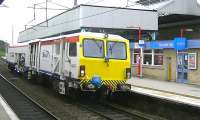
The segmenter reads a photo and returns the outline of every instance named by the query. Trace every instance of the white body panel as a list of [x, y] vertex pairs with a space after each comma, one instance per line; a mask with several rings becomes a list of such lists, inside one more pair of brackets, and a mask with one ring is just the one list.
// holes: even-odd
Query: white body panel
[[22, 54], [25, 59], [25, 66], [28, 67], [30, 66], [29, 62], [30, 62], [29, 50], [28, 45], [24, 45], [26, 46], [16, 46], [10, 47], [8, 48], [7, 61], [13, 63], [17, 63], [19, 53], [20, 54]]
[[41, 42], [46, 41], [52, 40], [55, 38], [51, 38], [53, 39], [41, 40], [40, 42], [41, 45], [39, 51], [38, 50], [39, 58], [40, 58], [38, 62], [39, 66], [38, 70], [38, 72], [54, 74], [56, 74], [62, 77], [78, 78], [79, 60], [79, 52], [77, 47], [79, 47], [79, 43], [76, 43], [76, 47], [77, 55], [75, 56], [70, 56], [69, 53], [69, 45], [72, 43], [66, 42], [62, 42], [64, 41], [60, 40], [60, 43], [47, 44], [43, 45]]
[[52, 53], [53, 46], [51, 45], [43, 45], [41, 46], [40, 57], [40, 61], [39, 70], [46, 70], [44, 71], [52, 72], [52, 61], [53, 51]]
[[17, 62], [16, 61], [15, 54], [15, 52], [14, 52], [16, 48], [10, 48], [9, 46], [7, 56], [7, 61], [13, 63]]
[[78, 47], [80, 46], [78, 42], [77, 45], [77, 56], [73, 57], [75, 56], [69, 56], [69, 44], [71, 43], [67, 43], [66, 45], [65, 43], [65, 51], [63, 51], [64, 55], [63, 53], [63, 67], [62, 71], [64, 75], [64, 76], [68, 76], [74, 78], [78, 78], [79, 62], [80, 58], [79, 57], [79, 49]]

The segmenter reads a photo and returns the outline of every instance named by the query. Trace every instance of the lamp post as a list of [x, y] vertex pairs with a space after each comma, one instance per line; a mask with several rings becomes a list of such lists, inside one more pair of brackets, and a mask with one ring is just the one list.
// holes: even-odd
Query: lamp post
[[137, 61], [137, 77], [138, 75], [141, 79], [142, 77], [142, 66], [143, 60], [142, 59], [143, 55], [143, 51], [142, 47], [144, 43], [143, 39], [142, 41], [141, 39], [142, 35], [142, 31], [141, 27], [129, 26], [125, 28], [136, 28], [138, 31], [138, 37], [140, 49], [140, 53], [139, 58]]
[[143, 52], [144, 40], [141, 40], [142, 31], [140, 27], [139, 27], [138, 31], [138, 35], [140, 50], [140, 57], [138, 65], [138, 75], [141, 79], [142, 78], [142, 74], [143, 76], [142, 71], [143, 57]]
[[137, 67], [137, 77], [138, 75], [141, 79], [142, 77], [142, 71], [143, 57], [143, 50], [144, 40], [141, 40], [142, 36], [142, 31], [141, 27], [137, 27], [138, 29], [138, 38], [139, 42], [138, 42], [140, 49], [139, 62], [138, 60]]

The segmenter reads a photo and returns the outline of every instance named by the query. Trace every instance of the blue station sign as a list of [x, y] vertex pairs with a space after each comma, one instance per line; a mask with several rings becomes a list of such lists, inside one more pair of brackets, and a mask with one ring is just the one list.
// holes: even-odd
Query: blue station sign
[[[145, 42], [145, 44], [143, 45], [145, 49], [171, 49], [180, 50], [184, 50], [188, 48], [187, 44], [188, 40], [187, 39], [182, 37], [183, 38], [178, 37], [173, 40], [163, 40], [157, 41]], [[137, 43], [131, 43], [131, 48], [135, 48], [136, 44], [139, 44]]]
[[187, 42], [186, 38], [180, 37], [178, 37], [174, 39], [174, 49], [177, 50], [185, 50], [187, 47]]
[[173, 41], [169, 40], [164, 40], [166, 41], [162, 40], [164, 41], [156, 41], [150, 42], [150, 46], [148, 46], [152, 49], [160, 49], [173, 48], [174, 44], [173, 46]]

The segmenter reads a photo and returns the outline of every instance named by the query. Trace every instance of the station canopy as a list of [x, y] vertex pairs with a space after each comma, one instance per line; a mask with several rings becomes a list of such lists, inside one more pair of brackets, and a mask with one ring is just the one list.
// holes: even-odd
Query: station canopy
[[188, 24], [192, 25], [199, 24], [200, 22], [200, 5], [199, 0], [139, 0], [135, 2], [139, 4], [142, 6], [144, 6], [149, 9], [154, 9], [158, 11], [159, 17], [158, 22], [159, 20], [159, 28], [162, 28], [175, 26], [180, 25], [180, 26], [184, 25], [188, 25]]
[[145, 6], [149, 8], [150, 9], [154, 9], [158, 10], [159, 15], [163, 16], [167, 15], [176, 14], [189, 15], [200, 16], [200, 5], [199, 0], [140, 0], [136, 1], [136, 3], [141, 4], [143, 6]]
[[19, 33], [18, 42], [24, 42], [37, 39], [50, 37], [73, 33], [76, 32], [84, 31], [99, 32], [104, 32], [113, 33], [113, 31], [132, 30], [136, 30], [140, 29], [150, 31], [157, 31], [158, 29], [158, 14], [156, 10], [152, 10], [134, 9], [130, 8], [112, 7], [99, 6], [89, 5], [80, 5], [78, 6], [73, 8], [53, 17], [45, 21], [27, 29]]
[[161, 2], [166, 1], [168, 0], [139, 0], [137, 1], [136, 2], [136, 3], [147, 6], [150, 5], [160, 3]]

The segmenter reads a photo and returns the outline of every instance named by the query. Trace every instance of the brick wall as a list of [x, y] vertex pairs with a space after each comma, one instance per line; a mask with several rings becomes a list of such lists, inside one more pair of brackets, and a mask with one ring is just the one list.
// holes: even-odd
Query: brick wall
[[[156, 66], [144, 65], [143, 68], [143, 73], [144, 77], [152, 79], [163, 80], [167, 81], [167, 57], [170, 57], [171, 59], [171, 78], [173, 78], [169, 81], [176, 81], [176, 51], [173, 49], [165, 49], [164, 52], [164, 56], [163, 63], [165, 63], [161, 66]], [[200, 85], [200, 61], [199, 62], [198, 60], [200, 60], [200, 53], [200, 49], [191, 49], [186, 52], [191, 53], [197, 53], [197, 65], [197, 69], [195, 70], [189, 70], [188, 73], [188, 82], [191, 84], [196, 84]], [[133, 75], [136, 76], [137, 74], [137, 69], [136, 65], [133, 65]]]
[[200, 49], [192, 49], [188, 50], [188, 52], [193, 53], [197, 53], [197, 69], [195, 70], [189, 70], [188, 75], [188, 77], [189, 83], [196, 84], [200, 85], [200, 71], [199, 66], [200, 68], [200, 61], [199, 63], [200, 57]]
[[[164, 53], [163, 65], [161, 66], [155, 66], [147, 65], [143, 65], [143, 76], [147, 78], [155, 79], [160, 80], [167, 80], [167, 68], [166, 66], [167, 64], [166, 59], [167, 61], [167, 57], [171, 57], [171, 66], [172, 70], [171, 73], [172, 77], [171, 81], [175, 81], [176, 79], [176, 51], [172, 49], [165, 49], [163, 55]], [[135, 65], [133, 65], [132, 70], [134, 76], [137, 76], [137, 66]]]

